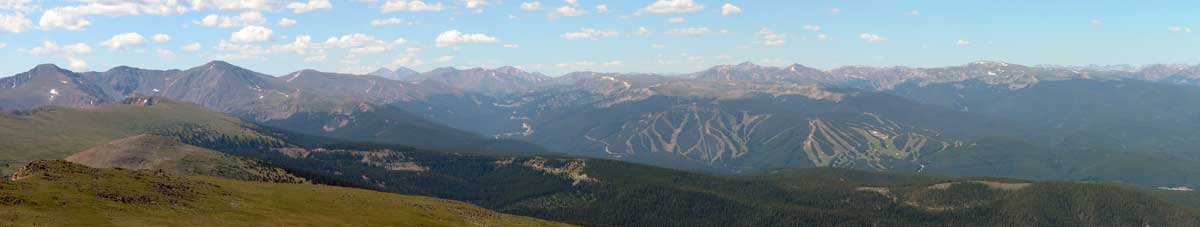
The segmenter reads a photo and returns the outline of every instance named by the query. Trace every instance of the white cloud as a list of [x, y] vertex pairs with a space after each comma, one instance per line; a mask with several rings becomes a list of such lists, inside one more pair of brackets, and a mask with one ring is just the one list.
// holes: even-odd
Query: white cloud
[[738, 14], [742, 13], [742, 9], [739, 7], [735, 5], [729, 3], [725, 3], [722, 7], [721, 15], [729, 15]]
[[805, 30], [816, 32], [817, 32], [821, 31], [822, 28], [820, 26], [814, 25], [804, 25], [801, 27]]
[[504, 44], [503, 47], [508, 48], [518, 48], [521, 46], [517, 44]]
[[156, 56], [157, 55], [161, 57], [172, 57], [176, 54], [173, 51], [165, 49], [159, 48], [157, 49], [155, 49]]
[[385, 13], [406, 11], [410, 12], [429, 11], [441, 11], [446, 8], [440, 3], [431, 4], [418, 0], [387, 0], [381, 8], [381, 12]]
[[391, 62], [393, 66], [416, 66], [421, 65], [424, 63], [415, 57], [421, 50], [420, 48], [408, 48], [404, 53]]
[[32, 7], [25, 5], [33, 1], [31, 0], [0, 0], [0, 10], [26, 11], [32, 10]]
[[240, 30], [231, 34], [229, 40], [233, 42], [246, 43], [262, 42], [270, 40], [273, 34], [273, 30], [264, 27], [258, 26], [246, 26]]
[[521, 9], [529, 11], [540, 10], [542, 9], [542, 4], [538, 1], [534, 1], [532, 2], [523, 2], [520, 7]]
[[708, 34], [712, 31], [706, 27], [692, 27], [690, 28], [678, 28], [669, 30], [663, 33], [670, 36], [686, 36], [701, 35]]
[[455, 59], [455, 56], [443, 56], [436, 59], [434, 60], [437, 62], [442, 63], [452, 61]]
[[116, 35], [112, 36], [111, 38], [100, 43], [102, 46], [106, 46], [111, 50], [119, 50], [124, 49], [128, 47], [134, 46], [138, 46], [142, 45], [145, 41], [145, 37], [140, 34], [136, 33], [123, 33]]
[[828, 10], [830, 11], [829, 12], [833, 14], [837, 14], [841, 12], [842, 10], [839, 8], [832, 8]]
[[[94, 15], [115, 16], [125, 16], [149, 14], [156, 15], [172, 15], [181, 14], [190, 10], [205, 8], [209, 2], [230, 2], [235, 0], [215, 0], [203, 1], [199, 0], [187, 1], [147, 0], [136, 1], [98, 0], [83, 0], [84, 4], [63, 6], [52, 8], [43, 12], [38, 24], [41, 29], [47, 30], [59, 28], [70, 30], [81, 30], [93, 24], [89, 17]], [[266, 0], [241, 0], [241, 2], [260, 2]]]
[[248, 44], [241, 44], [225, 40], [221, 40], [213, 49], [221, 51], [230, 52], [225, 54], [214, 56], [211, 58], [220, 59], [266, 59], [261, 56], [269, 53], [269, 50], [259, 46]]
[[191, 0], [193, 10], [213, 9], [231, 11], [271, 11], [277, 8], [282, 1], [276, 0]]
[[1177, 26], [1175, 27], [1170, 27], [1169, 26], [1168, 31], [1172, 32], [1181, 33], [1188, 33], [1192, 32], [1192, 29], [1189, 27], [1181, 27]]
[[825, 41], [830, 40], [830, 37], [828, 35], [824, 34], [818, 34], [816, 37], [817, 40], [820, 41]]
[[612, 61], [606, 62], [602, 64], [602, 66], [607, 67], [615, 67], [624, 65], [624, 61], [614, 60]]
[[580, 4], [579, 0], [563, 0], [567, 5], [574, 6], [580, 6]]
[[1095, 25], [1102, 25], [1103, 23], [1104, 22], [1098, 19], [1093, 19], [1089, 21], [1090, 24]]
[[462, 0], [462, 1], [467, 8], [472, 9], [481, 8], [487, 5], [489, 3], [485, 0]]
[[0, 32], [17, 33], [21, 33], [29, 30], [33, 28], [33, 24], [31, 20], [26, 17], [23, 13], [15, 13], [13, 14], [0, 14]]
[[971, 43], [967, 40], [960, 39], [955, 42], [955, 45], [960, 46], [966, 46], [970, 44]]
[[600, 5], [596, 5], [595, 8], [597, 13], [607, 13], [609, 10], [608, 6], [605, 4], [598, 4]]
[[331, 3], [327, 0], [310, 0], [306, 3], [300, 2], [293, 2], [288, 4], [286, 8], [292, 9], [294, 13], [299, 14], [322, 9], [327, 10], [333, 7]]
[[6, 48], [7, 46], [8, 45], [4, 43], [0, 43], [0, 49]]
[[398, 45], [406, 44], [407, 40], [400, 38], [390, 42], [379, 39], [374, 36], [361, 33], [342, 35], [341, 37], [332, 37], [326, 40], [323, 44], [323, 48], [339, 48], [348, 49], [349, 52], [354, 53], [380, 53], [391, 49]]
[[154, 34], [151, 39], [155, 42], [160, 43], [169, 41], [173, 38], [172, 37], [166, 34]]
[[577, 32], [571, 32], [560, 35], [561, 38], [569, 40], [582, 39], [590, 39], [595, 40], [601, 38], [614, 37], [620, 34], [615, 30], [609, 29], [605, 30], [601, 30], [590, 28], [582, 28]]
[[905, 16], [919, 16], [921, 14], [920, 11], [916, 10], [911, 10], [904, 13]]
[[249, 12], [244, 12], [236, 16], [222, 16], [214, 14], [211, 14], [198, 21], [193, 21], [193, 23], [209, 27], [228, 28], [250, 26], [261, 26], [267, 24], [267, 19], [260, 12], [253, 11]]
[[580, 10], [574, 7], [570, 6], [563, 6], [558, 8], [557, 8], [548, 14], [547, 17], [553, 19], [560, 17], [568, 17], [581, 16], [587, 13], [586, 11]]
[[200, 50], [202, 47], [203, 46], [199, 43], [192, 43], [180, 47], [180, 49], [185, 51], [188, 52], [194, 52]]
[[498, 41], [497, 38], [483, 34], [466, 34], [456, 30], [449, 30], [440, 34], [435, 40], [436, 46], [439, 47], [448, 47], [463, 43], [493, 43]]
[[653, 48], [658, 49], [665, 48], [666, 46], [662, 44], [657, 44], [657, 43], [655, 44], [651, 44], [650, 47]]
[[689, 13], [699, 11], [703, 9], [703, 5], [698, 4], [691, 0], [658, 0], [643, 8], [642, 11], [654, 13]]
[[669, 20], [666, 21], [669, 23], [675, 24], [680, 23], [686, 22], [684, 21], [686, 20], [682, 17], [675, 17], [667, 19]]
[[42, 46], [31, 48], [30, 53], [37, 55], [48, 55], [63, 58], [68, 61], [68, 64], [71, 69], [75, 71], [86, 71], [88, 67], [87, 62], [79, 57], [79, 55], [88, 54], [92, 52], [92, 48], [86, 44], [82, 43], [60, 46], [54, 42], [50, 41], [44, 41]]
[[862, 33], [859, 35], [859, 39], [864, 40], [870, 42], [880, 42], [887, 41], [887, 38], [875, 34], [867, 33]]
[[384, 19], [377, 19], [370, 21], [370, 25], [378, 27], [381, 26], [397, 24], [400, 24], [404, 22], [404, 20], [399, 18], [386, 18]]
[[297, 21], [289, 18], [281, 18], [277, 23], [277, 25], [284, 27], [287, 27], [292, 26], [298, 23]]
[[767, 46], [778, 46], [786, 44], [786, 35], [778, 34], [773, 32], [766, 28], [762, 28], [757, 34], [759, 36], [760, 40], [755, 43]]
[[284, 52], [293, 52], [297, 54], [303, 55], [307, 54], [310, 48], [314, 47], [311, 41], [311, 36], [305, 35], [297, 35], [292, 43], [281, 45], [276, 45], [271, 47], [271, 51]]
[[638, 28], [632, 32], [630, 33], [633, 34], [635, 36], [645, 36], [650, 34], [650, 32], [647, 28], [643, 27], [640, 27]]

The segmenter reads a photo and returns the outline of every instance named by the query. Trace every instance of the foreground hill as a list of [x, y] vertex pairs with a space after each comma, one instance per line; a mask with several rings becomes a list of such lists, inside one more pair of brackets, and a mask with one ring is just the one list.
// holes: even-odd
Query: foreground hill
[[142, 134], [167, 135], [181, 140], [212, 141], [240, 141], [248, 146], [265, 146], [282, 143], [268, 136], [258, 133], [254, 125], [226, 115], [212, 112], [198, 106], [150, 97], [136, 96], [127, 99], [118, 104], [86, 108], [76, 108], [47, 106], [28, 111], [0, 115], [0, 158], [7, 166], [6, 170], [21, 166], [23, 162], [42, 159], [62, 159], [88, 148], [120, 139]]
[[65, 158], [68, 161], [96, 168], [118, 168], [134, 170], [163, 170], [176, 173], [187, 173], [221, 177], [242, 180], [287, 183], [303, 183], [307, 180], [288, 173], [284, 170], [255, 161], [221, 153], [216, 151], [185, 144], [175, 138], [156, 135], [143, 134], [120, 139], [85, 150]]
[[364, 190], [315, 185], [259, 183], [204, 177], [171, 175], [163, 172], [95, 169], [62, 161], [34, 161], [13, 175], [11, 181], [0, 182], [0, 214], [0, 225], [33, 226], [142, 226], [146, 225], [221, 226], [568, 226], [563, 224], [498, 213], [460, 202], [422, 197], [398, 195]]

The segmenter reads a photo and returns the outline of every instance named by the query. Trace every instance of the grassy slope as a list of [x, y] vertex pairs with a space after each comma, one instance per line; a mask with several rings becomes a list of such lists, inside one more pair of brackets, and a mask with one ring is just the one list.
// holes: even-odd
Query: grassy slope
[[315, 185], [259, 183], [195, 176], [177, 176], [148, 171], [135, 171], [91, 168], [62, 161], [36, 161], [17, 173], [17, 180], [0, 182], [0, 225], [33, 226], [51, 225], [56, 226], [167, 226], [171, 225], [202, 226], [566, 226], [556, 223], [498, 213], [460, 202], [424, 197], [398, 195], [364, 190]]
[[42, 159], [61, 159], [90, 147], [118, 139], [140, 134], [162, 132], [177, 130], [182, 127], [198, 128], [219, 134], [251, 138], [265, 138], [248, 128], [245, 123], [235, 118], [209, 111], [193, 105], [164, 101], [154, 106], [128, 105], [112, 105], [89, 108], [43, 107], [21, 115], [6, 114], [0, 115], [0, 163], [9, 165], [0, 169], [0, 173], [7, 173], [25, 162]]
[[292, 175], [279, 168], [266, 165], [260, 162], [225, 154], [212, 150], [185, 144], [174, 138], [155, 135], [142, 134], [117, 140], [88, 149], [65, 158], [68, 161], [96, 168], [119, 168], [135, 170], [149, 169], [220, 177], [242, 180], [285, 183], [304, 183], [305, 179]]

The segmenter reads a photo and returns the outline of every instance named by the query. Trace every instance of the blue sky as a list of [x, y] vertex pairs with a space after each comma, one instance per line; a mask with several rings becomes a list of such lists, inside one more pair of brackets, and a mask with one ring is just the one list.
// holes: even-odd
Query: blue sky
[[495, 67], [509, 65], [553, 75], [582, 70], [614, 72], [690, 72], [716, 65], [750, 61], [766, 65], [802, 64], [823, 69], [851, 65], [932, 67], [963, 64], [977, 60], [992, 60], [1026, 64], [1195, 64], [1200, 61], [1200, 36], [1191, 29], [1200, 26], [1200, 3], [1193, 1], [986, 1], [711, 0], [568, 1], [554, 0], [63, 0], [59, 1], [0, 0], [0, 77], [22, 72], [40, 63], [54, 63], [69, 69], [100, 71], [121, 65], [155, 69], [186, 68], [220, 59], [268, 74], [280, 75], [301, 69], [361, 73], [384, 67], [403, 66], [423, 71], [438, 67]]

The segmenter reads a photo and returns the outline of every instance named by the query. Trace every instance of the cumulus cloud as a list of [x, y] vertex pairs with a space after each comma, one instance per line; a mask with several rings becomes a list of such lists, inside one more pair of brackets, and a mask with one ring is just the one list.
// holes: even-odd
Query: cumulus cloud
[[155, 42], [160, 43], [169, 41], [173, 38], [172, 37], [166, 34], [154, 34], [151, 39]]
[[7, 46], [8, 45], [4, 43], [0, 43], [0, 49], [6, 48]]
[[613, 61], [609, 61], [602, 64], [601, 65], [605, 67], [616, 67], [624, 65], [624, 61], [614, 60]]
[[[228, 4], [233, 0], [211, 0], [205, 1], [201, 0], [185, 1], [154, 1], [146, 0], [144, 1], [82, 1], [86, 4], [61, 6], [49, 9], [43, 12], [38, 24], [41, 29], [47, 30], [54, 29], [81, 30], [93, 24], [89, 17], [94, 15], [115, 16], [125, 16], [151, 14], [156, 15], [176, 15], [192, 10], [205, 8], [209, 5], [220, 6], [216, 3]], [[244, 0], [240, 2], [260, 2], [266, 0]]]
[[1089, 21], [1090, 24], [1095, 25], [1102, 25], [1103, 23], [1104, 22], [1099, 19], [1093, 19]]
[[441, 11], [445, 9], [444, 5], [440, 3], [429, 4], [419, 0], [387, 0], [381, 8], [381, 12], [385, 13], [396, 12], [401, 12], [406, 11], [410, 12], [431, 11]]
[[318, 10], [327, 10], [333, 7], [331, 3], [327, 0], [310, 0], [307, 2], [293, 2], [288, 4], [286, 8], [292, 9], [294, 13], [298, 14]]
[[405, 52], [392, 61], [392, 66], [416, 66], [424, 64], [421, 60], [416, 58], [416, 55], [422, 50], [419, 48], [407, 48]]
[[822, 28], [820, 26], [814, 25], [804, 25], [803, 24], [802, 29], [810, 31], [817, 32], [821, 31]]
[[887, 41], [887, 38], [876, 34], [866, 33], [862, 33], [859, 35], [859, 39], [864, 40], [870, 42], [882, 42]]
[[264, 27], [258, 26], [246, 26], [238, 31], [231, 34], [229, 40], [233, 42], [244, 43], [249, 43], [262, 42], [270, 40], [273, 34], [273, 30]]
[[92, 52], [92, 48], [86, 44], [82, 43], [78, 43], [74, 44], [61, 46], [52, 41], [44, 41], [42, 46], [31, 48], [30, 53], [37, 55], [45, 55], [59, 57], [68, 61], [68, 64], [71, 69], [77, 71], [86, 71], [88, 67], [87, 62], [79, 57], [79, 55], [88, 54]]
[[1169, 32], [1182, 33], [1188, 33], [1192, 32], [1192, 28], [1188, 27], [1183, 27], [1178, 26], [1174, 27], [1169, 27], [1168, 30]]
[[651, 44], [650, 47], [653, 48], [658, 49], [665, 48], [666, 46], [662, 44], [657, 44], [657, 43], [655, 44]]
[[297, 21], [289, 18], [281, 18], [277, 23], [277, 25], [284, 27], [287, 27], [292, 26], [298, 23]]
[[111, 50], [121, 50], [133, 46], [138, 46], [142, 45], [145, 41], [145, 37], [143, 35], [136, 33], [123, 33], [121, 34], [115, 35], [109, 39], [102, 42], [100, 44], [107, 47]]
[[534, 1], [532, 2], [523, 2], [520, 6], [521, 9], [529, 11], [541, 10], [542, 6], [540, 2], [538, 1]]
[[766, 28], [762, 28], [757, 34], [759, 36], [759, 40], [756, 43], [767, 46], [780, 46], [786, 44], [786, 35], [779, 34], [772, 31]]
[[33, 0], [0, 0], [0, 10], [26, 11], [30, 11], [34, 8], [27, 5]]
[[605, 4], [598, 4], [600, 5], [596, 5], [595, 8], [597, 13], [607, 13], [609, 10], [608, 6]]
[[960, 39], [955, 42], [955, 45], [960, 46], [965, 46], [970, 44], [971, 43], [967, 40]]
[[404, 20], [399, 18], [387, 18], [383, 19], [377, 19], [370, 21], [370, 25], [378, 27], [387, 25], [400, 24], [404, 22]]
[[905, 16], [919, 16], [921, 14], [920, 11], [916, 10], [911, 10], [904, 13]]
[[729, 3], [725, 3], [722, 7], [721, 15], [729, 15], [738, 14], [742, 13], [742, 9], [739, 7], [735, 5]]
[[449, 30], [440, 34], [435, 40], [436, 46], [439, 47], [449, 47], [464, 43], [493, 43], [499, 40], [495, 37], [489, 36], [485, 34], [468, 34], [455, 30]]
[[504, 44], [503, 47], [508, 48], [518, 48], [521, 46], [517, 44]]
[[673, 36], [685, 36], [702, 35], [711, 33], [710, 29], [706, 27], [692, 27], [690, 28], [678, 28], [669, 30], [663, 33], [666, 35]]
[[669, 20], [666, 21], [669, 23], [675, 24], [680, 23], [686, 22], [684, 21], [686, 20], [682, 17], [675, 17], [667, 19]]
[[489, 3], [485, 0], [461, 0], [466, 7], [466, 8], [471, 9], [481, 8], [487, 5]]
[[455, 56], [443, 56], [436, 59], [434, 60], [437, 62], [442, 63], [452, 61], [455, 59]]
[[33, 26], [32, 21], [26, 17], [23, 13], [16, 13], [12, 14], [0, 14], [0, 32], [15, 33], [21, 33], [30, 30]]
[[642, 11], [653, 13], [689, 13], [702, 10], [704, 6], [696, 3], [692, 0], [658, 0], [643, 8]]
[[226, 28], [249, 26], [253, 25], [256, 26], [261, 26], [267, 24], [267, 19], [260, 12], [252, 11], [250, 12], [244, 12], [236, 16], [224, 16], [213, 14], [207, 16], [198, 21], [194, 21], [192, 22], [203, 26], [211, 27]]
[[400, 38], [390, 42], [379, 39], [375, 36], [359, 33], [342, 35], [341, 37], [332, 37], [328, 39], [323, 43], [323, 47], [328, 48], [339, 48], [348, 49], [349, 52], [354, 53], [380, 53], [391, 49], [398, 45], [406, 44], [407, 40]]
[[595, 40], [601, 38], [614, 37], [619, 34], [616, 30], [608, 29], [604, 30], [600, 30], [591, 28], [582, 28], [577, 32], [571, 32], [560, 35], [561, 38], [569, 40], [582, 39], [590, 39]]
[[587, 13], [586, 11], [580, 10], [574, 7], [570, 6], [563, 6], [558, 8], [557, 8], [550, 12], [546, 17], [553, 19], [561, 17], [568, 17], [581, 16]]
[[192, 43], [180, 47], [181, 50], [188, 52], [194, 52], [200, 50], [202, 47], [203, 46], [199, 43]]

